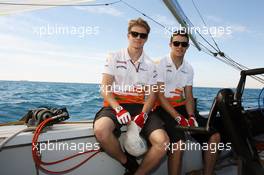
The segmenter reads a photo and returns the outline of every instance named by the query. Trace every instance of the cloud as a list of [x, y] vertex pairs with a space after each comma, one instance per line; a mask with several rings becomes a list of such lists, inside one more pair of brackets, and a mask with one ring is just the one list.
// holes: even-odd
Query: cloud
[[49, 24], [49, 22], [40, 18], [34, 17], [33, 15], [23, 14], [17, 14], [19, 15], [1, 16], [0, 17], [0, 33], [12, 34], [16, 34], [16, 35], [20, 34], [22, 36], [27, 35], [31, 35], [33, 32], [34, 26], [41, 26]]
[[[212, 15], [207, 15], [206, 18], [208, 22], [208, 24], [213, 24], [211, 23], [215, 24], [214, 26], [210, 25], [209, 29], [210, 28], [216, 28], [221, 29], [213, 34], [213, 37], [218, 38], [226, 39], [231, 38], [232, 38], [232, 35], [239, 33], [243, 33], [248, 32], [246, 33], [250, 32], [250, 30], [246, 25], [238, 24], [233, 23], [229, 21], [229, 22], [220, 17]], [[222, 30], [223, 28], [224, 30], [224, 31]]]
[[152, 26], [151, 32], [154, 34], [163, 38], [166, 39], [170, 38], [171, 34], [172, 34], [171, 31], [176, 31], [174, 30], [179, 29], [179, 25], [175, 19], [174, 21], [174, 19], [164, 15], [156, 14], [157, 15], [153, 15], [153, 19], [162, 25], [166, 27], [165, 28], [161, 27], [156, 27]]
[[158, 14], [156, 15], [155, 15], [154, 19], [160, 23], [166, 26], [173, 26], [177, 25], [177, 24], [176, 20], [174, 20], [168, 17], [163, 15]]
[[223, 19], [219, 17], [211, 15], [210, 15], [206, 16], [206, 17], [209, 22], [222, 23], [223, 21]]
[[251, 32], [249, 28], [247, 26], [239, 24], [232, 24], [226, 27], [228, 29], [228, 33], [224, 33], [222, 36], [218, 36], [223, 38], [225, 39], [230, 38], [232, 38], [234, 35], [244, 33], [249, 33]]
[[236, 34], [241, 33], [250, 32], [250, 31], [247, 26], [242, 25], [238, 25], [232, 24], [234, 25], [218, 25], [206, 27], [206, 26], [199, 27], [195, 27], [195, 29], [199, 31], [202, 35], [209, 36], [209, 32], [215, 38], [223, 39], [227, 39], [232, 38], [233, 35]]
[[40, 81], [63, 82], [94, 82], [98, 83], [100, 80], [100, 76], [103, 68], [103, 64], [94, 63], [92, 59], [97, 59], [95, 58], [88, 58], [77, 61], [73, 59], [60, 59], [56, 56], [48, 55], [38, 55], [15, 53], [11, 53], [9, 54], [5, 53], [0, 56], [1, 65], [0, 74], [0, 80], [25, 80]]
[[80, 48], [80, 46], [72, 44], [68, 45], [63, 42], [58, 42], [48, 38], [44, 39], [35, 35], [33, 31], [34, 26], [38, 26], [51, 23], [28, 14], [18, 14], [20, 15], [8, 16], [0, 16], [0, 23], [0, 79], [5, 80], [26, 80], [43, 81], [76, 82], [99, 82], [106, 55], [105, 53], [94, 51], [93, 48], [88, 49]]
[[245, 32], [249, 32], [249, 30], [247, 26], [238, 24], [235, 24], [230, 26], [232, 31], [235, 32], [244, 33]]
[[82, 82], [99, 82], [106, 55], [107, 54], [88, 50], [80, 52], [78, 46], [69, 48], [69, 47], [39, 40], [34, 40], [25, 37], [7, 34], [0, 34], [0, 79], [5, 80], [32, 80], [37, 81]]
[[24, 37], [8, 34], [0, 34], [0, 49], [5, 50], [11, 50], [18, 52], [38, 53], [38, 49], [40, 51], [44, 49], [51, 51], [51, 50], [56, 51], [61, 48], [57, 45], [52, 44], [48, 42], [42, 41], [35, 41]]
[[124, 13], [120, 11], [113, 7], [104, 7], [98, 6], [100, 7], [73, 7], [76, 9], [86, 12], [96, 14], [105, 14], [117, 17], [118, 16], [120, 16]]
[[4, 34], [0, 34], [0, 48], [1, 52], [0, 57], [4, 53], [9, 53], [10, 55], [14, 53], [21, 54], [30, 54], [36, 56], [37, 54], [36, 60], [38, 56], [45, 56], [48, 60], [50, 56], [55, 57], [56, 60], [64, 59], [68, 58], [73, 60], [74, 61], [81, 60], [85, 60], [88, 58], [104, 58], [106, 54], [99, 53], [95, 53], [88, 51], [86, 51], [82, 53], [79, 52], [81, 51], [75, 52], [73, 47], [71, 45], [71, 49], [61, 45], [55, 44], [49, 42], [38, 40], [34, 40], [20, 36]]

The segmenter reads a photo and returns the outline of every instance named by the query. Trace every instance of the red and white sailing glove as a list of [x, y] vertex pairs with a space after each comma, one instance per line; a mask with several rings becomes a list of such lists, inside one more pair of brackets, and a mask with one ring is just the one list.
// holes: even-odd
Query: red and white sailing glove
[[175, 119], [180, 126], [184, 126], [185, 127], [189, 126], [188, 120], [184, 117], [181, 115], [180, 115], [175, 118]]
[[133, 121], [141, 128], [143, 128], [144, 125], [146, 120], [147, 120], [148, 116], [147, 113], [141, 112], [139, 115], [135, 116], [134, 120]]
[[122, 124], [126, 124], [131, 121], [131, 117], [129, 112], [127, 110], [123, 109], [123, 107], [121, 106], [119, 106], [114, 109], [116, 113], [116, 117], [119, 123]]
[[194, 115], [189, 115], [189, 119], [188, 122], [191, 127], [198, 127], [198, 124], [196, 120]]

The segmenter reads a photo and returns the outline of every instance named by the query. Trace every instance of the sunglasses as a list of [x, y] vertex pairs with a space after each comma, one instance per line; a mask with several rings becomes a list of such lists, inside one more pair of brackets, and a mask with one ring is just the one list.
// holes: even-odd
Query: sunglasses
[[187, 42], [183, 42], [175, 41], [173, 42], [172, 42], [175, 47], [179, 47], [181, 45], [183, 47], [188, 47], [189, 45], [189, 43]]
[[148, 34], [146, 33], [141, 33], [133, 31], [130, 31], [132, 32], [128, 32], [132, 35], [133, 38], [137, 38], [138, 36], [142, 39], [146, 39], [148, 36]]

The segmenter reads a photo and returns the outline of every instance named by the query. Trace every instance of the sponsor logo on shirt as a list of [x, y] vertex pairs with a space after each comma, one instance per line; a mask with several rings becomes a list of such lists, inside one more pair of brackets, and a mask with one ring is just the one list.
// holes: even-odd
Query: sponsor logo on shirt
[[181, 70], [182, 73], [187, 74], [187, 71]]
[[117, 69], [121, 68], [126, 69], [127, 69], [127, 67], [120, 65], [121, 66], [116, 66]]
[[116, 63], [124, 64], [128, 64], [127, 63], [126, 61], [116, 60]]
[[148, 70], [140, 67], [139, 70], [143, 71], [147, 71]]

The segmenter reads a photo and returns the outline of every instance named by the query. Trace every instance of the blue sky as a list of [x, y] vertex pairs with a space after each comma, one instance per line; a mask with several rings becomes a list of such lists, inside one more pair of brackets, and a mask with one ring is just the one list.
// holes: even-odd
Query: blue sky
[[[130, 19], [140, 17], [144, 18], [143, 16], [129, 8], [122, 3], [111, 6], [95, 7], [59, 7], [39, 10], [9, 15], [0, 15], [0, 80], [24, 80], [39, 81], [66, 82], [99, 83], [101, 79], [101, 74], [107, 52], [116, 51], [127, 46], [127, 24]], [[262, 53], [264, 38], [264, 30], [263, 13], [264, 2], [259, 0], [246, 1], [236, 0], [224, 0], [220, 1], [214, 0], [194, 0], [201, 12], [209, 28], [214, 29], [224, 28], [226, 31], [222, 33], [215, 33], [215, 39], [222, 50], [236, 61], [250, 68], [264, 67], [264, 61]], [[194, 67], [195, 75], [194, 86], [207, 87], [236, 87], [239, 77], [239, 72], [212, 57], [197, 51], [195, 47], [190, 47], [185, 59], [189, 61]], [[178, 23], [174, 19], [161, 0], [124, 0], [159, 22], [168, 27], [179, 27]], [[151, 32], [147, 43], [145, 47], [145, 52], [154, 60], [158, 60], [169, 52], [168, 43], [169, 39], [165, 30], [150, 20], [145, 18], [149, 23], [151, 27]], [[195, 26], [202, 28], [203, 24], [196, 11], [191, 0], [178, 0], [183, 10]], [[262, 88], [264, 85], [250, 78], [247, 87], [254, 88]], [[73, 32], [52, 34], [51, 29], [57, 29], [60, 27]], [[87, 29], [87, 33], [83, 36], [82, 29]], [[203, 35], [210, 41], [209, 35]], [[98, 3], [111, 1], [94, 1]], [[228, 28], [232, 33], [226, 33]], [[49, 27], [50, 33], [47, 32]]]

